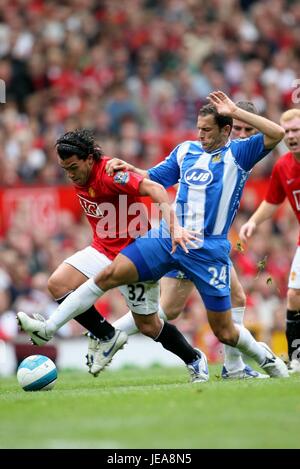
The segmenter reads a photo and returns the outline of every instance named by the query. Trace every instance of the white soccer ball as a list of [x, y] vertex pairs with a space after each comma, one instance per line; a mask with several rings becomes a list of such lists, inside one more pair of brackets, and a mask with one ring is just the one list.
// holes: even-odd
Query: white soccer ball
[[56, 381], [57, 377], [57, 370], [55, 365], [53, 361], [47, 357], [42, 355], [33, 355], [24, 359], [20, 364], [17, 371], [17, 378], [19, 383], [24, 390], [25, 391], [31, 391], [48, 390], [52, 389]]

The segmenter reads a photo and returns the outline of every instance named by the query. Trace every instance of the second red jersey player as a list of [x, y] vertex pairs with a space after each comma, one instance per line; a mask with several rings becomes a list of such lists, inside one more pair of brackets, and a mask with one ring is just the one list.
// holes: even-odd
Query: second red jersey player
[[[273, 168], [265, 199], [268, 203], [276, 205], [281, 204], [285, 199], [287, 197], [300, 225], [300, 162], [292, 152], [288, 152], [277, 161]], [[300, 234], [299, 232], [298, 245], [300, 245]]]
[[[290, 151], [282, 156], [276, 163], [273, 168], [265, 199], [246, 223], [241, 227], [240, 234], [241, 241], [246, 241], [254, 232], [257, 226], [264, 221], [271, 218], [277, 209], [278, 205], [287, 197], [300, 225], [300, 109], [290, 109], [282, 114], [280, 123], [285, 130], [285, 134], [284, 141]], [[298, 244], [291, 266], [288, 283], [287, 306], [286, 336], [288, 345], [288, 354], [290, 362], [290, 373], [300, 372], [300, 235], [299, 233]]]

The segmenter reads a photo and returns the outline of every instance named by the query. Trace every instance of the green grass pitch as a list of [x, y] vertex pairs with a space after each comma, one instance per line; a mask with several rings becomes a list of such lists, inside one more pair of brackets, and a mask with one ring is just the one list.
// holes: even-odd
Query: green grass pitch
[[210, 366], [211, 378], [208, 383], [191, 385], [184, 367], [168, 368], [155, 367], [148, 369], [124, 369], [120, 371], [106, 371], [96, 379], [83, 372], [60, 371], [54, 390], [46, 392], [24, 392], [19, 386], [15, 377], [0, 379], [0, 448], [67, 448], [162, 449], [225, 448], [299, 448], [300, 396], [300, 375], [294, 375], [289, 379], [222, 381], [219, 376], [220, 366]]

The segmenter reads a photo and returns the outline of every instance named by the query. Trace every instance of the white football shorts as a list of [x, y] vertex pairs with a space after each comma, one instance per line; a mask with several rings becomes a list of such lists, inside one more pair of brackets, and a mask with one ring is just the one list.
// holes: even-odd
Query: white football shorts
[[[125, 299], [127, 304], [131, 311], [137, 314], [146, 315], [154, 313], [158, 311], [160, 291], [158, 282], [147, 281], [129, 285], [125, 285], [118, 287]], [[71, 256], [64, 260], [64, 262], [72, 266], [89, 278], [94, 277], [112, 262], [106, 255], [96, 250], [95, 248], [88, 246], [82, 250], [78, 251]]]

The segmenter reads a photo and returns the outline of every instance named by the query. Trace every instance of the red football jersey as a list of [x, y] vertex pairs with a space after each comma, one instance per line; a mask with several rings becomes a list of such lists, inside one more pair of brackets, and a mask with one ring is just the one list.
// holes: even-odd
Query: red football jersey
[[103, 253], [110, 259], [114, 259], [118, 253], [139, 235], [144, 234], [150, 227], [147, 218], [146, 210], [139, 197], [139, 186], [143, 177], [132, 172], [126, 171], [118, 171], [112, 176], [108, 176], [105, 170], [106, 163], [110, 158], [106, 157], [102, 157], [100, 161], [94, 163], [88, 182], [85, 186], [79, 186], [75, 185], [75, 189], [82, 207], [93, 230], [93, 236], [92, 247]]
[[[287, 197], [300, 225], [300, 162], [298, 162], [291, 152], [288, 152], [277, 161], [273, 168], [265, 200], [272, 204], [281, 204], [284, 200]], [[300, 245], [300, 235], [299, 233], [298, 245]]]

